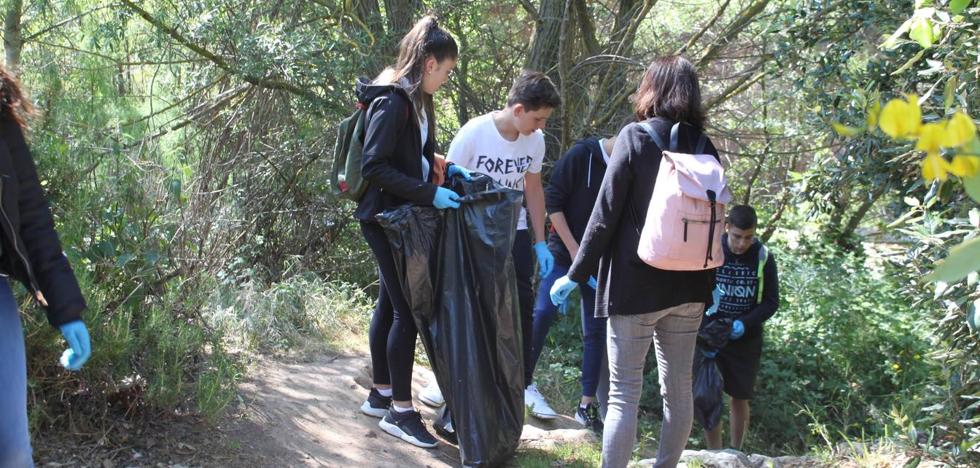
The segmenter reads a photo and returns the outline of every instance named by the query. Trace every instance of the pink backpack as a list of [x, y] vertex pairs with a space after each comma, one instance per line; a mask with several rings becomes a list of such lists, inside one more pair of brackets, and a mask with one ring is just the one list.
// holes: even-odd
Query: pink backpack
[[702, 133], [693, 154], [677, 153], [678, 137], [680, 123], [674, 124], [671, 130], [669, 150], [663, 150], [665, 146], [656, 131], [648, 123], [640, 122], [641, 126], [652, 138], [663, 154], [637, 250], [638, 256], [646, 263], [659, 269], [677, 271], [693, 271], [717, 268], [723, 264], [724, 258], [721, 241], [725, 208], [732, 198], [724, 173], [724, 168], [714, 156], [703, 153], [707, 139]]

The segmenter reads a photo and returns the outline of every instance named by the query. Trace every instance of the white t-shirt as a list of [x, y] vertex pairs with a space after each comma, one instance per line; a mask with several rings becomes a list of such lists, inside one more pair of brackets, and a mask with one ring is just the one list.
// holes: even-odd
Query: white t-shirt
[[[529, 135], [519, 135], [515, 141], [510, 141], [504, 138], [497, 129], [493, 119], [494, 112], [471, 119], [461, 128], [453, 140], [448, 151], [447, 160], [473, 171], [486, 174], [502, 185], [518, 190], [524, 191], [524, 177], [527, 172], [540, 174], [545, 154], [545, 142], [543, 133], [539, 130]], [[527, 230], [526, 211], [523, 207], [519, 216], [517, 230]]]
[[428, 181], [428, 177], [430, 169], [429, 163], [424, 154], [424, 148], [426, 144], [429, 130], [427, 114], [424, 108], [419, 113], [419, 124], [421, 141], [423, 152], [421, 155], [422, 177], [423, 181]]

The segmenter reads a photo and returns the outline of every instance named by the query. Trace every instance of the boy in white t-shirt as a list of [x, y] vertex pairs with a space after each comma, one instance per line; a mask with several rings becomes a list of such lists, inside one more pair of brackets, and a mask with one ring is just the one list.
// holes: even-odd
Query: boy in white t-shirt
[[[524, 192], [526, 209], [522, 209], [517, 226], [517, 234], [512, 252], [517, 280], [522, 324], [525, 383], [525, 404], [531, 408], [531, 415], [549, 420], [557, 416], [537, 390], [532, 381], [531, 353], [534, 294], [532, 280], [533, 271], [532, 244], [528, 229], [533, 230], [534, 240], [533, 249], [538, 261], [539, 273], [542, 277], [549, 275], [555, 261], [547, 246], [545, 231], [546, 213], [541, 171], [545, 153], [544, 128], [554, 109], [560, 105], [560, 96], [553, 82], [542, 72], [524, 71], [515, 81], [508, 94], [507, 107], [472, 119], [461, 128], [449, 147], [447, 160], [470, 170], [488, 175], [498, 183]], [[419, 395], [422, 401], [433, 406], [440, 406], [443, 401], [436, 385], [431, 385]]]

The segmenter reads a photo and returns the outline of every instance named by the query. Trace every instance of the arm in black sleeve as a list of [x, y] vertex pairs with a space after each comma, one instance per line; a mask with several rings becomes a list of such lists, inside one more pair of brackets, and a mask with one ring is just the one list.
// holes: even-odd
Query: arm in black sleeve
[[754, 308], [741, 319], [746, 328], [750, 328], [756, 326], [761, 325], [775, 314], [779, 305], [779, 286], [775, 255], [770, 252], [768, 260], [764, 268], [763, 274], [764, 280], [762, 302]]
[[597, 272], [600, 258], [604, 255], [615, 234], [616, 229], [630, 193], [633, 176], [631, 165], [632, 155], [638, 151], [628, 133], [634, 125], [629, 125], [622, 130], [617, 139], [591, 215], [583, 236], [578, 253], [568, 273], [568, 277], [575, 282], [584, 283]]
[[[409, 118], [408, 104], [401, 99], [393, 96], [377, 97], [372, 103], [367, 116], [369, 120], [365, 133], [362, 161], [362, 176], [371, 183], [400, 197], [418, 204], [432, 204], [437, 187], [419, 178], [413, 178], [392, 166], [391, 158], [396, 157], [396, 149], [401, 142], [399, 133]], [[422, 158], [420, 153], [414, 158]]]
[[574, 189], [575, 167], [575, 155], [584, 148], [584, 145], [576, 144], [559, 160], [552, 170], [549, 180], [549, 184], [545, 190], [545, 196], [546, 210], [548, 214], [559, 212], [563, 212], [569, 196]]
[[[19, 125], [6, 115], [3, 119], [3, 137], [8, 146], [19, 186], [18, 209], [20, 216], [20, 236], [30, 262], [29, 267], [46, 302], [46, 312], [49, 322], [55, 327], [81, 318], [81, 313], [86, 307], [79, 285], [64, 253], [58, 236], [55, 230], [53, 218], [39, 182], [36, 167]], [[28, 284], [28, 289], [34, 289]]]

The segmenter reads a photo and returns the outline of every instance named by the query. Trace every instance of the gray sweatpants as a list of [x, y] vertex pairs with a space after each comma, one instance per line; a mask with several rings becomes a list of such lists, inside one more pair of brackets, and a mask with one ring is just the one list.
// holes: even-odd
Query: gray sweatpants
[[645, 359], [653, 340], [657, 358], [664, 417], [655, 467], [674, 467], [678, 463], [692, 428], [693, 417], [692, 370], [696, 338], [704, 309], [704, 303], [689, 303], [658, 311], [639, 315], [614, 315], [609, 317], [607, 325], [607, 346], [609, 369], [609, 403], [604, 425], [602, 456], [602, 466], [606, 468], [625, 468], [630, 459], [636, 438], [638, 410], [642, 387]]

